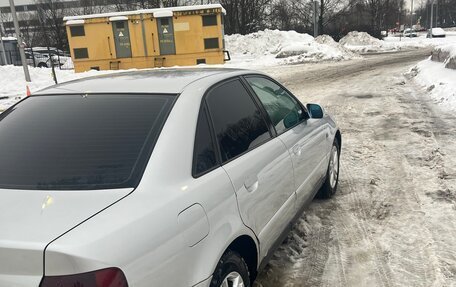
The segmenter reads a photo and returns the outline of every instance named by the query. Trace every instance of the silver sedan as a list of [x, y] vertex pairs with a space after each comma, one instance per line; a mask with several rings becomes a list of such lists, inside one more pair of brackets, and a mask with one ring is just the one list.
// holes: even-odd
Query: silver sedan
[[317, 195], [328, 198], [336, 192], [338, 182], [341, 135], [334, 121], [320, 106], [313, 104], [304, 105], [283, 86], [265, 74], [253, 71], [226, 69], [171, 69], [100, 76], [61, 84], [44, 90], [26, 98], [0, 115], [0, 287], [53, 287], [80, 286], [89, 287], [212, 286], [251, 286], [257, 273], [265, 264], [302, 210]]

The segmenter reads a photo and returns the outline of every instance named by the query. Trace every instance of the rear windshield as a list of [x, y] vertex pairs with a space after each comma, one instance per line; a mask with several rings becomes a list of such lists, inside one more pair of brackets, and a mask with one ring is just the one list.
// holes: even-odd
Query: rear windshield
[[53, 96], [31, 96], [0, 115], [0, 188], [52, 190], [80, 190], [122, 188], [134, 187], [138, 184], [162, 127], [176, 97], [168, 95], [75, 95]]

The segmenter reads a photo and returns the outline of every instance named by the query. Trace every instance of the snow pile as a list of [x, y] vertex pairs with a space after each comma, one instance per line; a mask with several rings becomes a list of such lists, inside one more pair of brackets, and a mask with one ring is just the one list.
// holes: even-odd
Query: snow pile
[[415, 81], [424, 87], [433, 100], [444, 108], [452, 111], [456, 111], [456, 70], [446, 68], [442, 63], [433, 61], [430, 58], [423, 61], [409, 71], [408, 76], [415, 77]]
[[373, 37], [367, 33], [365, 32], [351, 31], [353, 32], [350, 32], [344, 37], [339, 41], [340, 44], [346, 46], [381, 46], [383, 45], [382, 41]]
[[382, 52], [394, 50], [394, 48], [384, 44], [385, 42], [373, 37], [365, 32], [351, 31], [344, 37], [338, 43], [343, 46], [347, 49], [353, 52], [360, 53], [378, 52]]
[[440, 62], [444, 64], [446, 68], [456, 70], [456, 44], [449, 44], [447, 45], [446, 45], [435, 47], [432, 53], [431, 60], [436, 62]]
[[315, 38], [315, 41], [320, 44], [327, 45], [336, 48], [336, 49], [344, 51], [347, 55], [352, 55], [350, 56], [355, 57], [358, 55], [354, 53], [341, 44], [335, 41], [331, 36], [327, 35], [320, 35]]
[[226, 47], [230, 52], [234, 62], [247, 63], [257, 65], [292, 64], [307, 62], [315, 62], [332, 60], [333, 61], [338, 61], [352, 58], [354, 56], [338, 45], [317, 42], [312, 36], [291, 31], [267, 30], [265, 30], [246, 35], [235, 34], [226, 36]]
[[386, 37], [385, 40], [380, 40], [372, 36], [365, 32], [351, 31], [338, 42], [347, 49], [354, 52], [359, 53], [386, 52], [390, 52], [399, 51], [405, 49], [412, 49], [423, 48], [433, 44], [436, 44], [426, 40], [426, 38], [418, 38], [390, 37]]

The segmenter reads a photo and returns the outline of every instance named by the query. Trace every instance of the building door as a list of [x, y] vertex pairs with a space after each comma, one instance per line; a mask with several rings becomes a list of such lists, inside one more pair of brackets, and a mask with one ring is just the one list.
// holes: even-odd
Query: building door
[[176, 54], [174, 38], [174, 33], [172, 17], [167, 17], [165, 18], [158, 18], [157, 24], [158, 26], [159, 39], [160, 55], [172, 55]]
[[130, 38], [128, 26], [128, 21], [116, 21], [112, 23], [113, 27], [113, 31], [116, 51], [116, 57], [119, 58], [129, 58], [132, 56]]

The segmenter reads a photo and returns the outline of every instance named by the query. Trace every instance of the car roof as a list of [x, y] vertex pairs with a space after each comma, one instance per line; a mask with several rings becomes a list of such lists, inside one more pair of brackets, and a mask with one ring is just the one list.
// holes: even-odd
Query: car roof
[[215, 80], [220, 81], [220, 76], [228, 78], [244, 74], [262, 74], [258, 72], [240, 69], [220, 68], [175, 68], [173, 69], [158, 69], [113, 73], [84, 78], [62, 83], [42, 90], [33, 94], [34, 95], [67, 94], [96, 93], [116, 93], [177, 94], [181, 93], [185, 87], [194, 82], [203, 80], [210, 81], [212, 77]]

